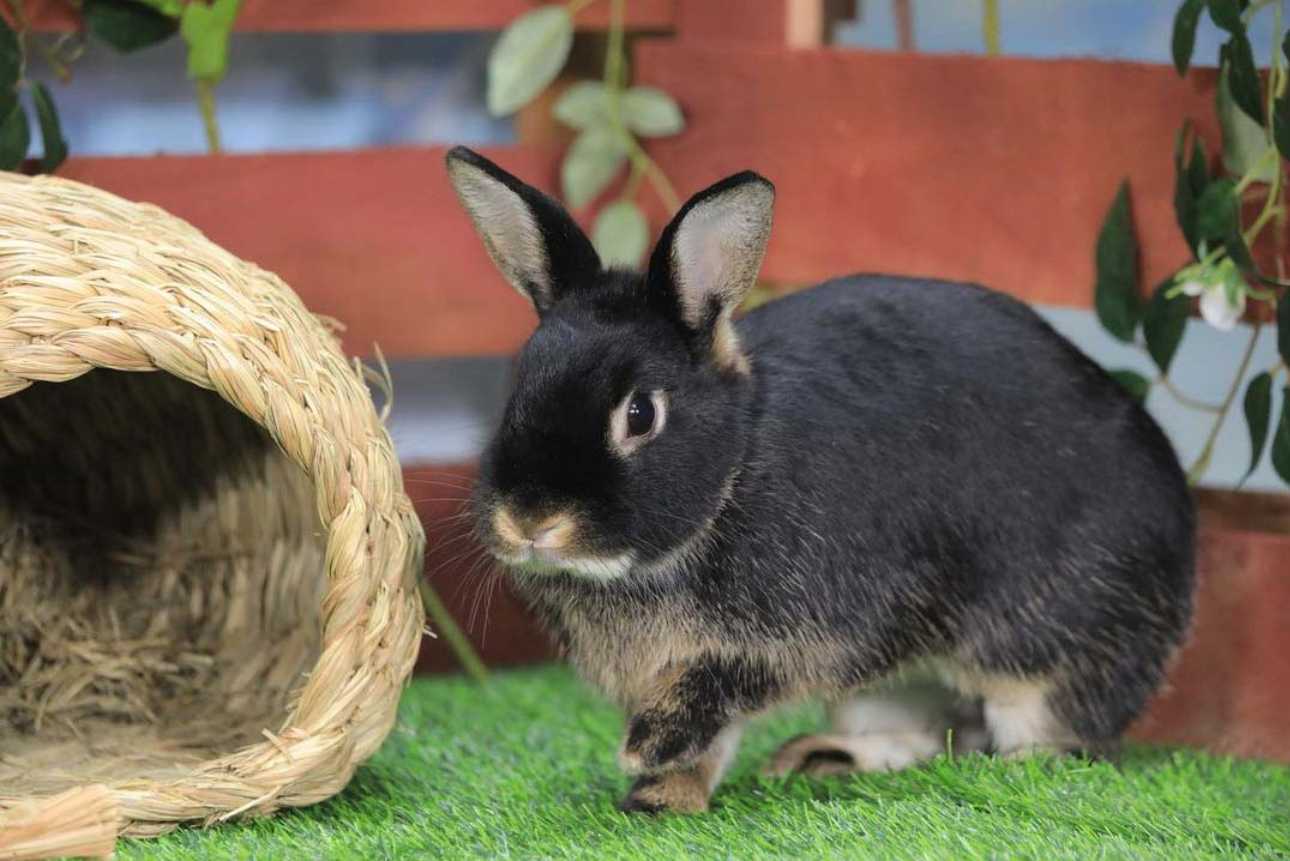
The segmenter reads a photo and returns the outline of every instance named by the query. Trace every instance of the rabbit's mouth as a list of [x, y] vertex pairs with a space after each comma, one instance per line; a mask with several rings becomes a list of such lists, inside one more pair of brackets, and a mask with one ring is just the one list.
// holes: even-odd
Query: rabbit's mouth
[[499, 505], [494, 509], [490, 524], [489, 548], [493, 555], [506, 565], [520, 571], [541, 574], [566, 573], [597, 580], [612, 580], [626, 575], [635, 561], [635, 554], [630, 550], [608, 555], [590, 551], [579, 538], [583, 532], [576, 517], [569, 513], [562, 513], [539, 519], [517, 516], [507, 506]]

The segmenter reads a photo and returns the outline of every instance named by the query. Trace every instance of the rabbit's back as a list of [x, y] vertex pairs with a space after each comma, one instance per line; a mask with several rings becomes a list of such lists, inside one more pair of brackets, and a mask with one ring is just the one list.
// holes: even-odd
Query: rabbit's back
[[[756, 571], [744, 584], [724, 583], [717, 604], [746, 603], [745, 612], [794, 605], [784, 618], [812, 617], [828, 628], [852, 628], [859, 649], [884, 649], [893, 663], [931, 643], [954, 648], [966, 664], [1045, 673], [1064, 661], [1085, 659], [1118, 637], [1128, 651], [1145, 650], [1161, 659], [1181, 637], [1191, 610], [1193, 519], [1189, 492], [1169, 443], [1140, 405], [1025, 305], [1002, 294], [963, 284], [862, 276], [835, 281], [764, 306], [743, 318], [738, 332], [752, 359], [757, 391], [752, 449], [727, 516], [726, 543], [718, 566]], [[776, 565], [793, 576], [775, 577]]]

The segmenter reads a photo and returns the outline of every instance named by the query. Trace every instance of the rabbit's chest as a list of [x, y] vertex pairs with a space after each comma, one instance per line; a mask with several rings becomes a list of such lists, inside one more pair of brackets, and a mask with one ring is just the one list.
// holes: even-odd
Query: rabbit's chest
[[666, 668], [688, 663], [704, 653], [710, 653], [719, 648], [719, 638], [704, 628], [693, 609], [680, 600], [663, 600], [654, 605], [625, 607], [596, 603], [568, 602], [558, 609], [557, 630], [568, 657], [580, 675], [617, 703], [627, 707], [641, 700]]

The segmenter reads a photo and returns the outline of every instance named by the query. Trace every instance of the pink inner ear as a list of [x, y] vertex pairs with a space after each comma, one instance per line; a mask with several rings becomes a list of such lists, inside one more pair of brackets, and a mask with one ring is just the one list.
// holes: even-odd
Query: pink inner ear
[[731, 239], [738, 228], [736, 215], [716, 205], [698, 206], [687, 215], [674, 240], [674, 261], [681, 297], [687, 313], [701, 312], [708, 298], [714, 294], [724, 299], [737, 287], [731, 284], [731, 257], [738, 253], [738, 242]]

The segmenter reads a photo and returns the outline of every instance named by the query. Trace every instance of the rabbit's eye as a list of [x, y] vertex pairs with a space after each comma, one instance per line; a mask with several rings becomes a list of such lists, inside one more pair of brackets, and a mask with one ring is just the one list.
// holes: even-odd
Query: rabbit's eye
[[643, 446], [663, 432], [668, 420], [668, 402], [666, 393], [661, 390], [632, 391], [617, 404], [609, 418], [607, 441], [621, 456], [630, 456]]
[[627, 432], [629, 437], [635, 437], [647, 434], [654, 426], [656, 411], [651, 397], [645, 393], [637, 393], [630, 400], [627, 411]]

